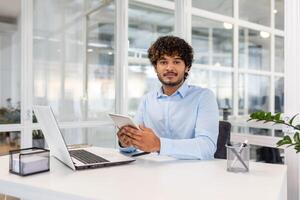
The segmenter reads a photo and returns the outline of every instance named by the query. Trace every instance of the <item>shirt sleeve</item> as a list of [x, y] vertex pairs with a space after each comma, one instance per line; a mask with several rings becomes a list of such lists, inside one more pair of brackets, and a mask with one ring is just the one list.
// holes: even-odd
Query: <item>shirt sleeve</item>
[[202, 94], [198, 105], [197, 112], [197, 116], [195, 128], [195, 138], [187, 139], [180, 139], [160, 138], [161, 145], [160, 152], [161, 155], [166, 155], [174, 157], [181, 159], [197, 159], [206, 160], [214, 158], [214, 154], [216, 150], [216, 144], [219, 130], [219, 125], [218, 106], [213, 92], [207, 89]]
[[[134, 118], [135, 123], [138, 125], [143, 125], [144, 123], [143, 118], [143, 114], [145, 111], [145, 97], [143, 97], [142, 100], [141, 100], [137, 110], [136, 114]], [[136, 151], [136, 148], [132, 147], [133, 146], [124, 148], [120, 146], [120, 145], [119, 143], [119, 148], [121, 152], [127, 153], [131, 153]]]

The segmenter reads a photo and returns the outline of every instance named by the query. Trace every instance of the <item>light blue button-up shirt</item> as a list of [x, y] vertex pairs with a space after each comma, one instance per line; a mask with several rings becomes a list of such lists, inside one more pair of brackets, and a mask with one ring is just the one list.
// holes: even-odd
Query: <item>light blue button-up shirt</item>
[[[161, 146], [160, 149], [160, 154], [175, 157], [181, 159], [213, 159], [216, 148], [219, 124], [218, 108], [215, 96], [211, 90], [189, 85], [184, 83], [176, 92], [169, 96], [165, 95], [161, 88], [157, 91], [150, 92], [143, 97], [141, 101], [135, 117], [136, 124], [141, 124], [148, 128], [151, 128], [160, 139]], [[121, 150], [129, 152], [133, 150], [133, 148], [121, 148]]]

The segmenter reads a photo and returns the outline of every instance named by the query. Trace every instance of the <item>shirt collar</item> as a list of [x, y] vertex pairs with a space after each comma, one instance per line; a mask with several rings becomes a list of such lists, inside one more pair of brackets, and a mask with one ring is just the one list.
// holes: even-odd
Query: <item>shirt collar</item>
[[[188, 87], [189, 88], [187, 84], [185, 83], [183, 83], [177, 90], [175, 93], [170, 96], [174, 96], [179, 94], [183, 99], [185, 97], [188, 91]], [[157, 92], [157, 98], [160, 98], [166, 96], [163, 92], [162, 87], [160, 87]]]

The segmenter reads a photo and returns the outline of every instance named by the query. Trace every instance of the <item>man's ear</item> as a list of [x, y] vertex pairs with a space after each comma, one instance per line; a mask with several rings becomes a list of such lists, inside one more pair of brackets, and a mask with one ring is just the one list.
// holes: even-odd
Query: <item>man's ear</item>
[[191, 67], [186, 67], [185, 70], [185, 72], [189, 72], [190, 68]]

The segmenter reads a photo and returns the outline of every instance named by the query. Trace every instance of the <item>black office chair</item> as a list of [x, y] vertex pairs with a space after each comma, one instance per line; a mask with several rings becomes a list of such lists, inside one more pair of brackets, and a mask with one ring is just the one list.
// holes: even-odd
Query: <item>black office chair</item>
[[227, 157], [227, 153], [226, 148], [225, 146], [228, 141], [230, 141], [231, 124], [229, 122], [225, 121], [220, 121], [219, 124], [219, 133], [217, 143], [217, 149], [214, 155], [215, 158], [224, 159], [228, 158]]

